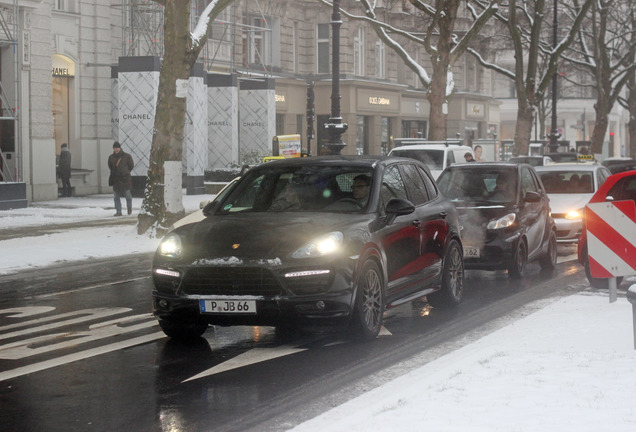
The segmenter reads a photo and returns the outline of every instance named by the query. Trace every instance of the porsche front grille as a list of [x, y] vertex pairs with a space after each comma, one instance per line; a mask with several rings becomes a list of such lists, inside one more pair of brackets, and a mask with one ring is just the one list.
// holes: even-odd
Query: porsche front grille
[[282, 294], [282, 289], [278, 281], [272, 272], [267, 269], [257, 267], [251, 268], [247, 267], [196, 267], [188, 270], [185, 275], [182, 284], [182, 293], [190, 295], [243, 295], [266, 296], [276, 296]]

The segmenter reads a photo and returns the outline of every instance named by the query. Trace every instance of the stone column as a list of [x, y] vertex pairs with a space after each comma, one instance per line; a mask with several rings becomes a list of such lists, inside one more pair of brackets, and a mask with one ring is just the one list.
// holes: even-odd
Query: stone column
[[132, 155], [135, 165], [132, 173], [133, 179], [133, 197], [143, 197], [149, 164], [159, 83], [160, 69], [160, 58], [155, 56], [140, 56], [138, 57], [120, 57], [118, 71], [118, 124], [119, 141], [124, 151]]
[[207, 78], [208, 94], [208, 157], [207, 166], [209, 170], [228, 167], [239, 164], [239, 96], [237, 74], [208, 74]]
[[186, 103], [186, 115], [184, 129], [183, 164], [183, 171], [185, 175], [185, 182], [186, 194], [191, 195], [205, 193], [204, 182], [204, 172], [208, 164], [208, 138], [207, 121], [208, 99], [206, 89], [206, 81], [207, 75], [204, 71], [202, 64], [196, 63], [192, 69], [188, 84], [188, 91]]
[[261, 79], [241, 79], [239, 97], [240, 127], [240, 136], [239, 155], [240, 163], [261, 161], [263, 156], [271, 155], [272, 140], [276, 133], [275, 85], [275, 80], [271, 78]]

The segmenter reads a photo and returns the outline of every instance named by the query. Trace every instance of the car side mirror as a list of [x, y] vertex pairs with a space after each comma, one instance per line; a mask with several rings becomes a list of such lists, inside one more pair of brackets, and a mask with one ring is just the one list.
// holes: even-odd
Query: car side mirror
[[524, 201], [529, 202], [538, 202], [541, 200], [541, 196], [539, 193], [532, 191], [528, 191], [525, 193], [524, 200]]
[[203, 207], [202, 212], [205, 217], [209, 216], [215, 211], [218, 201], [214, 200], [210, 201]]
[[415, 212], [415, 206], [410, 201], [403, 199], [397, 198], [393, 198], [389, 200], [386, 206], [386, 215], [387, 213], [386, 223], [390, 224], [394, 221], [397, 216], [406, 215]]

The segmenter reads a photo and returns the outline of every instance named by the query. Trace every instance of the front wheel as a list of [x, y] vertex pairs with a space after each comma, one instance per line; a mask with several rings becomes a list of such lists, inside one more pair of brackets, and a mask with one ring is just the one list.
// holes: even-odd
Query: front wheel
[[550, 234], [549, 241], [548, 250], [546, 254], [539, 259], [539, 263], [541, 267], [544, 272], [550, 272], [555, 270], [557, 261], [557, 238], [555, 233], [552, 230]]
[[518, 279], [522, 278], [525, 271], [527, 260], [527, 248], [525, 243], [523, 240], [519, 240], [516, 250], [514, 253], [513, 260], [509, 266], [508, 269], [509, 276], [514, 279]]
[[443, 265], [441, 286], [439, 291], [426, 297], [428, 301], [432, 306], [456, 306], [461, 302], [463, 294], [464, 266], [461, 248], [457, 241], [452, 240], [449, 244], [445, 255]]
[[356, 285], [356, 296], [351, 325], [352, 334], [355, 339], [363, 341], [368, 341], [376, 338], [381, 328], [385, 306], [385, 289], [382, 274], [377, 264], [372, 259], [364, 263], [360, 272]]
[[163, 332], [170, 337], [177, 340], [190, 340], [198, 338], [205, 332], [208, 326], [208, 323], [188, 322], [178, 322], [166, 319], [159, 319], [159, 324]]

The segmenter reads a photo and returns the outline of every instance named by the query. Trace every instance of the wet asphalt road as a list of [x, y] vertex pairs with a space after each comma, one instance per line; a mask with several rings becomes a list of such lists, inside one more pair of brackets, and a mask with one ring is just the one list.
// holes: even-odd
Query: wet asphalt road
[[0, 277], [3, 295], [0, 301], [0, 422], [7, 431], [283, 431], [357, 395], [459, 347], [531, 311], [535, 299], [557, 297], [588, 288], [582, 268], [574, 261], [561, 263], [552, 279], [541, 273], [537, 264], [530, 264], [525, 280], [511, 281], [505, 272], [467, 271], [465, 301], [454, 311], [431, 309], [423, 299], [388, 311], [380, 338], [370, 343], [351, 343], [337, 333], [328, 333], [279, 337], [270, 327], [241, 327], [209, 329], [197, 343], [179, 344], [164, 337], [151, 314], [150, 254], [63, 265]]

